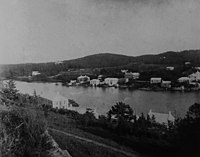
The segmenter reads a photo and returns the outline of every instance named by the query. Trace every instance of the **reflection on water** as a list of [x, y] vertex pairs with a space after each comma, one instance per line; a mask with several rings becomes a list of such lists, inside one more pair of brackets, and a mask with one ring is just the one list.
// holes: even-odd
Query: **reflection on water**
[[186, 112], [188, 110], [189, 106], [196, 102], [200, 103], [200, 92], [161, 92], [134, 90], [123, 89], [111, 88], [79, 87], [66, 87], [59, 83], [57, 86], [55, 83], [32, 83], [22, 82], [16, 81], [16, 86], [19, 91], [23, 93], [33, 94], [33, 91], [36, 90], [36, 93], [39, 95], [49, 99], [53, 99], [57, 92], [71, 99], [74, 99], [80, 106], [78, 110], [84, 112], [86, 107], [95, 108], [99, 114], [106, 114], [112, 105], [119, 101], [122, 101], [128, 104], [135, 110], [138, 115], [142, 112], [146, 114], [151, 109], [156, 112], [167, 112], [170, 110], [176, 116], [183, 116]]

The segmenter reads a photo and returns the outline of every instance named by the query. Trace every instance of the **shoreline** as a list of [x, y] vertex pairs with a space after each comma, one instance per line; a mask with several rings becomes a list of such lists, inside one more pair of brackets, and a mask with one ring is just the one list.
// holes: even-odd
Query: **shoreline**
[[[176, 90], [176, 87], [168, 88], [160, 88], [162, 87], [155, 88], [147, 87], [135, 88], [131, 85], [129, 86], [125, 85], [124, 87], [124, 85], [120, 86], [121, 85], [117, 86], [100, 86], [84, 85], [86, 84], [80, 85], [82, 84], [76, 85], [68, 85], [68, 83], [64, 83], [64, 82], [58, 80], [44, 81], [32, 81], [22, 80], [14, 78], [13, 80], [16, 81], [24, 82], [29, 83], [55, 83], [55, 85], [61, 84], [62, 86], [69, 87], [82, 87], [89, 88], [87, 87], [100, 88], [117, 88], [121, 90], [127, 90], [125, 89], [132, 90], [139, 90], [144, 91], [161, 92], [189, 92], [187, 93], [196, 92], [200, 92], [200, 87], [199, 89], [195, 88], [195, 89], [188, 88], [182, 89], [178, 87]], [[9, 79], [5, 79], [3, 80], [7, 80]]]

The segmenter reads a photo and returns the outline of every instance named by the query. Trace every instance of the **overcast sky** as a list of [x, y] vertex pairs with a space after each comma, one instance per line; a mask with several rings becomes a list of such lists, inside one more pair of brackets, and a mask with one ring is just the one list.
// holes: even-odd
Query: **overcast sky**
[[81, 57], [91, 54], [108, 52], [129, 55], [133, 56], [151, 53], [158, 53], [170, 50], [178, 51], [186, 49], [198, 49], [200, 46], [200, 0], [0, 0], [0, 64], [9, 63], [38, 62], [63, 60]]

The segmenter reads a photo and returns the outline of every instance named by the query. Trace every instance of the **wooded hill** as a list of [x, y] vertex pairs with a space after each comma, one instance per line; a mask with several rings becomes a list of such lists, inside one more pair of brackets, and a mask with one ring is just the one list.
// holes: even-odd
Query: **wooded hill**
[[51, 76], [70, 69], [82, 69], [89, 68], [93, 69], [98, 68], [108, 68], [113, 67], [128, 68], [128, 67], [136, 64], [139, 65], [166, 65], [168, 66], [183, 65], [186, 63], [184, 62], [189, 62], [194, 66], [200, 66], [200, 50], [184, 50], [186, 51], [176, 52], [171, 51], [159, 54], [153, 55], [152, 54], [148, 55], [144, 55], [135, 57], [116, 54], [104, 53], [92, 55], [76, 59], [70, 60], [66, 60], [59, 64], [56, 64], [56, 62], [38, 63], [16, 64], [4, 65], [0, 65], [1, 70], [1, 75], [5, 77], [20, 76], [26, 76], [30, 75], [32, 71], [39, 71], [47, 76]]

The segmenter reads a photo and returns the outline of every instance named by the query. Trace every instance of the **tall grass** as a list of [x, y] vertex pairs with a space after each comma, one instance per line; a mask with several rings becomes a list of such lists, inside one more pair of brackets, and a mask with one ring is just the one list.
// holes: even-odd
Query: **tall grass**
[[1, 127], [0, 132], [0, 156], [10, 157], [14, 156], [25, 157], [35, 157], [35, 156], [39, 157], [48, 156], [46, 151], [47, 149], [45, 143], [44, 133], [45, 133], [47, 127], [44, 119], [41, 115], [39, 116], [36, 112], [36, 111], [26, 108], [18, 107], [13, 107], [7, 111], [3, 111], [1, 114], [0, 127]]

